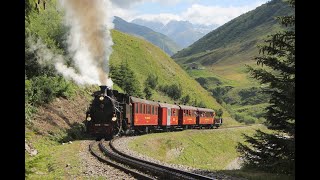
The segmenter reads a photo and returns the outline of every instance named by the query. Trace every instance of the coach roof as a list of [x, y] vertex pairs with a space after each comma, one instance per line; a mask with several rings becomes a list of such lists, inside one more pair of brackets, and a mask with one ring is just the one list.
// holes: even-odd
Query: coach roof
[[182, 110], [197, 110], [197, 108], [192, 106], [178, 105], [180, 106]]
[[164, 103], [158, 103], [160, 106], [161, 107], [174, 108], [179, 109], [181, 108], [177, 105], [170, 104]]
[[138, 98], [134, 97], [130, 96], [132, 97], [130, 97], [133, 103], [140, 103], [152, 105], [158, 106], [160, 105], [156, 102], [148, 100]]
[[214, 112], [214, 110], [206, 108], [198, 108], [197, 107], [198, 111], [207, 112]]

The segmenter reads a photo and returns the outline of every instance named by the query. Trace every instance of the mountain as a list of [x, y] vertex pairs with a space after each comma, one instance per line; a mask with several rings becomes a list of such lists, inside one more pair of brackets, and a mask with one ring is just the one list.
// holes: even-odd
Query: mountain
[[257, 67], [256, 61], [252, 59], [259, 54], [259, 50], [256, 46], [265, 42], [263, 40], [269, 35], [279, 31], [285, 28], [278, 23], [275, 17], [293, 14], [294, 12], [287, 3], [280, 0], [272, 0], [267, 3], [262, 5], [251, 11], [241, 15], [209, 33], [188, 47], [180, 51], [171, 57], [186, 70], [193, 77], [206, 89], [212, 93], [212, 94], [220, 103], [225, 105], [234, 118], [240, 122], [252, 123], [253, 122], [263, 122], [262, 115], [266, 106], [268, 105], [268, 96], [262, 93], [261, 84], [256, 80], [251, 78], [247, 71], [246, 65]]
[[150, 28], [139, 25], [132, 23], [130, 23], [124, 20], [119, 17], [115, 17], [113, 22], [115, 26], [115, 29], [125, 33], [131, 34], [137, 36], [146, 40], [150, 42], [159, 47], [168, 54], [172, 55], [181, 49], [177, 44], [168, 37], [166, 35], [156, 32], [151, 29]]
[[[188, 59], [188, 62], [197, 62], [203, 65], [211, 65], [224, 59], [229, 58], [232, 56], [239, 56], [239, 53], [257, 51], [256, 44], [262, 42], [261, 40], [269, 34], [282, 28], [277, 23], [275, 17], [286, 15], [293, 13], [289, 6], [281, 0], [273, 0], [256, 8], [256, 9], [246, 13], [232, 20], [209, 33], [191, 45], [172, 56], [175, 59], [182, 62], [181, 58]], [[235, 59], [241, 59], [240, 57]]]
[[135, 20], [131, 21], [133, 23], [148, 27], [152, 29], [157, 32], [159, 32], [166, 35], [176, 42], [179, 45], [184, 48], [190, 45], [197, 40], [202, 37], [209, 32], [217, 27], [217, 25], [209, 25], [211, 26], [193, 24], [188, 21], [179, 21], [173, 20], [168, 23], [165, 25], [160, 22], [143, 20], [144, 19], [133, 19]]

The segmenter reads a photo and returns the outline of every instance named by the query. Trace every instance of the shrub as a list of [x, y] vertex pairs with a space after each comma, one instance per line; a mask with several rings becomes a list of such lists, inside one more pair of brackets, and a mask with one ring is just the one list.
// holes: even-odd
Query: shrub
[[181, 104], [188, 104], [190, 101], [190, 97], [191, 96], [187, 95], [181, 98]]
[[145, 85], [149, 87], [154, 90], [156, 87], [158, 83], [158, 78], [157, 76], [153, 74], [149, 74], [145, 82]]
[[144, 91], [146, 99], [150, 99], [152, 95], [152, 92], [150, 87], [146, 86], [144, 89]]
[[173, 85], [169, 85], [159, 86], [159, 90], [163, 92], [173, 99], [176, 100], [177, 100], [181, 97], [182, 93], [182, 90], [181, 85], [171, 84]]
[[129, 67], [129, 65], [127, 61], [121, 61], [123, 62], [119, 65], [121, 66], [111, 66], [110, 69], [110, 76], [113, 80], [114, 83], [118, 85], [121, 89], [125, 91], [127, 94], [139, 97], [142, 96], [141, 90], [139, 82], [136, 77], [134, 73]]
[[31, 104], [36, 105], [40, 105], [51, 102], [55, 97], [62, 97], [66, 98], [71, 97], [75, 94], [76, 86], [69, 82], [64, 79], [61, 76], [57, 77], [37, 76], [39, 77], [33, 77], [31, 80], [32, 87], [26, 87], [26, 90], [29, 96], [31, 95], [31, 97], [27, 97], [26, 99], [28, 99]]

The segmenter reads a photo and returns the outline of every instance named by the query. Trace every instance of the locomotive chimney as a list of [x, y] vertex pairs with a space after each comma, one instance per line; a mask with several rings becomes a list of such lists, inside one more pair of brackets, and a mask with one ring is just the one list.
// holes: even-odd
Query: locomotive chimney
[[113, 97], [113, 92], [111, 88], [105, 85], [101, 85], [100, 87], [99, 85], [101, 93], [103, 93], [103, 94], [108, 96]]
[[105, 85], [101, 85], [100, 87], [99, 85], [101, 93], [106, 94], [107, 92], [106, 93], [107, 86]]

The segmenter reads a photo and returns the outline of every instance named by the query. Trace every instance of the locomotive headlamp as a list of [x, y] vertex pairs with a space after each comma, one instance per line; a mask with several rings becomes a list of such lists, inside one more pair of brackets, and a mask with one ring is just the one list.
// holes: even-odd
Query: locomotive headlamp
[[98, 100], [103, 101], [104, 99], [104, 97], [102, 96], [98, 98], [100, 99]]
[[112, 121], [116, 121], [117, 119], [116, 114], [114, 114], [113, 118], [112, 116]]
[[87, 118], [87, 121], [90, 121], [91, 119], [91, 117], [89, 115]]

